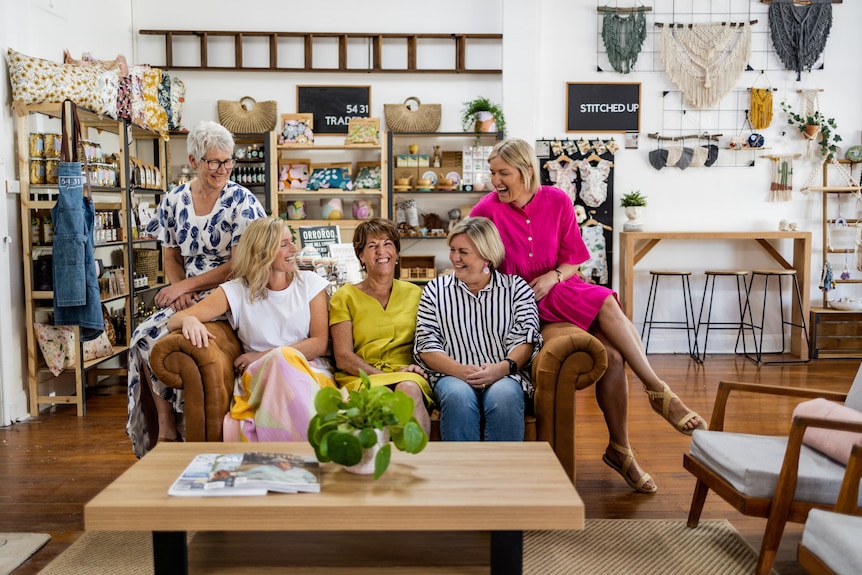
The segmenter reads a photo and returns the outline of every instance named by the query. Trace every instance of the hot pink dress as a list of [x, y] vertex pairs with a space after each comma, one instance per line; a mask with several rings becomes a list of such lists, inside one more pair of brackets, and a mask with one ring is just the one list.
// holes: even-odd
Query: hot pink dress
[[[470, 215], [485, 217], [493, 221], [499, 230], [506, 252], [506, 257], [500, 268], [500, 272], [519, 275], [529, 282], [563, 264], [578, 265], [591, 258], [576, 222], [572, 202], [565, 192], [555, 187], [541, 186], [530, 202], [522, 208], [499, 201], [496, 192], [488, 193], [472, 210]], [[617, 297], [615, 292], [605, 287], [584, 282], [577, 274], [567, 280], [554, 286], [548, 294], [538, 302], [539, 315], [542, 322], [571, 322], [588, 331], [608, 296]]]

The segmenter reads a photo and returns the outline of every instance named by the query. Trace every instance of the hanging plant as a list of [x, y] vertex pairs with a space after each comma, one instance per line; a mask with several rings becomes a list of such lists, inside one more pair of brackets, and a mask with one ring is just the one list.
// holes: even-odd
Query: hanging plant
[[837, 143], [843, 140], [837, 132], [837, 123], [834, 118], [827, 118], [818, 110], [806, 115], [796, 113], [787, 102], [781, 102], [781, 108], [787, 114], [788, 124], [796, 127], [807, 139], [816, 140], [824, 159], [828, 159], [837, 152]]

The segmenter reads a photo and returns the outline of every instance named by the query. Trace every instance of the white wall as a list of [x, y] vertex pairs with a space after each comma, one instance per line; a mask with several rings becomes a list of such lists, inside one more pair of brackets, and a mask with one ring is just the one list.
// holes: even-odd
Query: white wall
[[[249, 95], [258, 100], [278, 100], [280, 113], [294, 113], [296, 84], [371, 84], [373, 116], [383, 117], [383, 104], [400, 102], [410, 95], [443, 106], [442, 131], [459, 131], [461, 103], [479, 94], [503, 103], [511, 136], [532, 140], [541, 137], [580, 137], [564, 133], [565, 82], [642, 82], [640, 150], [621, 149], [615, 157], [615, 195], [639, 188], [650, 197], [644, 224], [651, 230], [728, 230], [777, 229], [779, 219], [795, 220], [801, 229], [814, 232], [812, 302], [819, 303], [820, 235], [819, 196], [802, 197], [797, 190], [789, 203], [768, 203], [769, 161], [759, 159], [754, 168], [664, 169], [657, 172], [646, 162], [651, 143], [642, 135], [661, 130], [661, 91], [675, 89], [662, 72], [638, 72], [628, 76], [596, 71], [597, 22], [596, 4], [585, 0], [472, 0], [443, 0], [421, 4], [389, 0], [310, 2], [259, 0], [248, 6], [232, 1], [119, 0], [110, 3], [110, 17], [101, 16], [107, 4], [93, 0], [34, 0], [0, 3], [0, 46], [59, 62], [65, 47], [78, 57], [84, 50], [103, 60], [124, 53], [130, 63], [161, 63], [164, 49], [161, 37], [138, 35], [139, 29], [166, 29], [361, 32], [503, 32], [502, 63], [496, 50], [470, 52], [489, 67], [503, 67], [502, 78], [490, 75], [275, 73], [186, 72], [179, 74], [187, 86], [184, 125], [191, 126], [203, 119], [216, 119], [216, 101]], [[0, 392], [3, 404], [2, 423], [27, 416], [23, 325], [20, 227], [17, 195], [4, 193], [0, 206], [0, 240], [8, 236], [12, 241], [0, 244]], [[824, 89], [819, 102], [828, 116], [834, 116], [847, 146], [859, 143], [862, 111], [856, 103], [862, 80], [844, 47], [858, 45], [856, 22], [862, 20], [862, 4], [851, 2], [834, 6], [835, 20], [825, 54], [826, 70], [818, 71], [804, 84]], [[658, 248], [639, 265], [636, 293], [646, 293], [649, 267], [678, 267], [700, 272], [707, 267], [750, 267], [771, 265], [761, 249], [737, 244], [707, 243]], [[783, 98], [794, 100], [797, 86], [793, 72], [771, 71], [767, 75], [775, 88], [776, 114], [771, 128], [763, 131], [773, 154], [805, 151], [795, 132], [779, 138], [784, 123], [777, 105]], [[5, 105], [0, 121], [0, 172], [7, 181], [16, 181], [14, 154], [14, 122], [6, 81], [0, 88]], [[678, 336], [654, 337], [651, 351], [681, 351], [685, 347]], [[798, 187], [810, 173], [811, 165], [796, 163], [793, 183]], [[264, 47], [251, 44], [245, 50], [248, 58], [264, 63]], [[757, 75], [747, 71], [737, 86], [751, 87]], [[322, 58], [333, 58], [333, 46], [315, 48]], [[718, 335], [712, 350], [733, 348]], [[642, 318], [644, 298], [636, 299], [635, 318]], [[231, 58], [232, 45], [219, 46], [220, 57]], [[194, 54], [195, 47], [179, 45], [177, 55]], [[441, 57], [445, 49], [432, 47], [426, 58]], [[624, 218], [618, 209], [614, 230], [622, 229]], [[855, 217], [856, 206], [846, 206], [845, 215]], [[622, 134], [584, 134], [615, 137], [622, 145]], [[695, 291], [703, 285], [695, 272]]]

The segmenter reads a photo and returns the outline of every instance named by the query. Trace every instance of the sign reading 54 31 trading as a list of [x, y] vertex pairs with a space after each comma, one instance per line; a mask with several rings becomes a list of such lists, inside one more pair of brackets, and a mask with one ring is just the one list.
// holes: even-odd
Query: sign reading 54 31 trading
[[567, 83], [566, 104], [566, 132], [639, 132], [640, 83]]

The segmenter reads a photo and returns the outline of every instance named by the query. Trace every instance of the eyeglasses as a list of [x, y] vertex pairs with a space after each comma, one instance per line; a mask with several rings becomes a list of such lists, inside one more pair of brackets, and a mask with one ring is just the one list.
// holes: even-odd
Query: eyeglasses
[[202, 161], [206, 162], [206, 163], [211, 171], [218, 171], [223, 165], [227, 170], [231, 170], [236, 164], [236, 158], [230, 158], [224, 161], [214, 160], [209, 160], [205, 158], [201, 158]]

